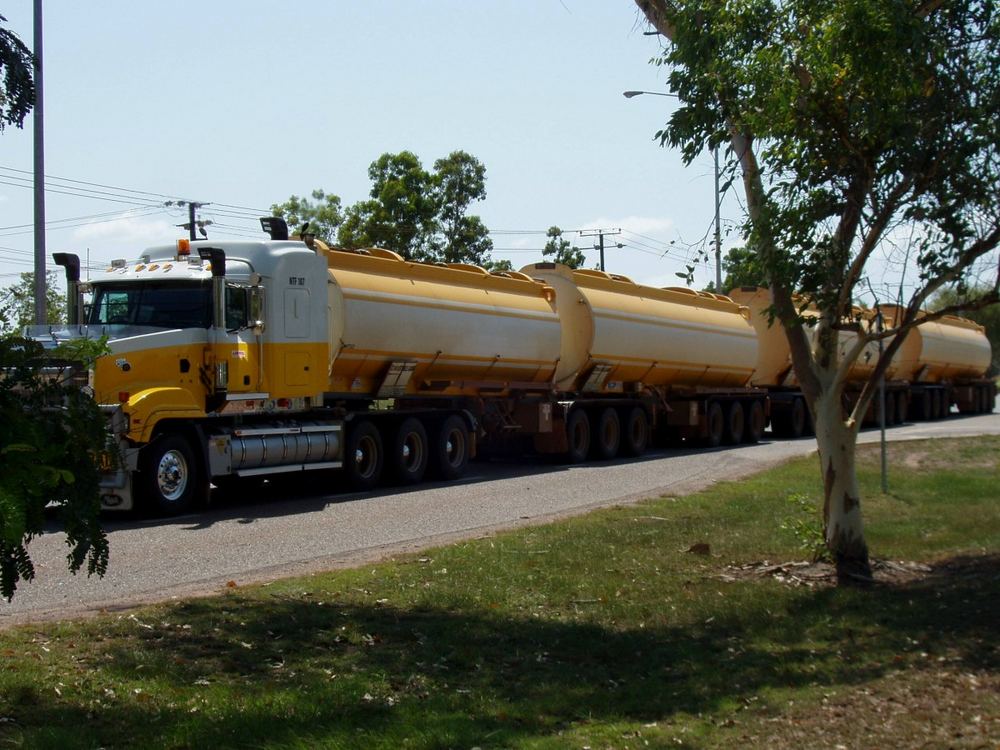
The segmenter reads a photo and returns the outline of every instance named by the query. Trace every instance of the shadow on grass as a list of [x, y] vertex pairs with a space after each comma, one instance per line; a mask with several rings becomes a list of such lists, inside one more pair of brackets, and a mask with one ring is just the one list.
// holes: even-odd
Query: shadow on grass
[[787, 589], [772, 583], [738, 584], [770, 587], [768, 595], [695, 626], [626, 627], [573, 619], [509, 618], [481, 610], [471, 613], [440, 608], [400, 610], [386, 605], [358, 606], [319, 601], [320, 594], [252, 599], [237, 591], [223, 604], [209, 600], [189, 601], [124, 628], [128, 638], [111, 637], [93, 662], [110, 684], [140, 685], [151, 697], [145, 702], [130, 695], [107, 700], [95, 710], [92, 698], [82, 693], [77, 701], [51, 701], [29, 691], [13, 708], [17, 731], [30, 746], [272, 746], [377, 747], [508, 746], [590, 723], [666, 721], [678, 713], [703, 714], [734, 709], [763, 690], [855, 685], [899, 669], [932, 666], [941, 658], [967, 670], [997, 670], [1000, 659], [994, 640], [1000, 615], [996, 593], [1000, 555], [951, 560], [916, 582], [871, 591]]

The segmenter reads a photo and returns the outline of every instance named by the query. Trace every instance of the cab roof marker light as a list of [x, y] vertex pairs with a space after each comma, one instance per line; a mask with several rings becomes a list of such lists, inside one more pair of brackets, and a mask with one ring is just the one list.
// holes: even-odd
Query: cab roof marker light
[[185, 256], [190, 256], [190, 239], [185, 238], [176, 240], [177, 258], [178, 260]]
[[111, 268], [116, 269], [125, 268], [127, 265], [127, 261], [124, 259], [115, 259], [111, 261]]

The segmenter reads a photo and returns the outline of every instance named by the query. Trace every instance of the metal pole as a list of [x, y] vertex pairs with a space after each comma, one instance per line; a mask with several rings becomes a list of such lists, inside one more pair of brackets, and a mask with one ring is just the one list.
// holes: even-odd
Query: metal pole
[[715, 210], [714, 218], [715, 220], [715, 254], [716, 276], [716, 294], [724, 294], [726, 290], [722, 289], [721, 246], [720, 202], [720, 181], [718, 145], [713, 148], [714, 166]]
[[599, 237], [600, 263], [600, 270], [605, 272], [604, 238], [604, 234], [600, 232]]
[[196, 208], [200, 205], [192, 201], [188, 203], [189, 213], [189, 236], [191, 241], [196, 241], [196, 233], [195, 218]]
[[42, 21], [42, 0], [34, 0], [33, 39], [35, 99], [33, 113], [34, 157], [34, 295], [35, 323], [41, 325], [47, 323], [46, 284], [45, 205], [44, 186], [44, 131], [43, 108], [43, 69], [42, 62], [43, 44]]

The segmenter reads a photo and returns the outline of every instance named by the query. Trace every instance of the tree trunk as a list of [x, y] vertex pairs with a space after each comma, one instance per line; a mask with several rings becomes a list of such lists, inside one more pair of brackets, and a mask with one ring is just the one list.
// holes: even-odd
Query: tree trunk
[[827, 547], [834, 556], [839, 584], [856, 585], [871, 582], [871, 570], [867, 546], [865, 542], [855, 461], [856, 453], [857, 423], [853, 420], [846, 422], [842, 410], [839, 389], [829, 388], [815, 400], [815, 417], [816, 437], [824, 485], [824, 531]]

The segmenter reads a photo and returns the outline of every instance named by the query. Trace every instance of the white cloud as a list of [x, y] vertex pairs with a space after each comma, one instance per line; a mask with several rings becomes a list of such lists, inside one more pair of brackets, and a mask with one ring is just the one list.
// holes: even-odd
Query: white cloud
[[91, 223], [77, 228], [73, 231], [72, 238], [74, 243], [110, 243], [117, 246], [124, 245], [134, 246], [137, 251], [150, 245], [168, 243], [177, 237], [181, 231], [169, 219], [157, 217], [158, 218], [136, 217], [124, 215], [120, 218]]

